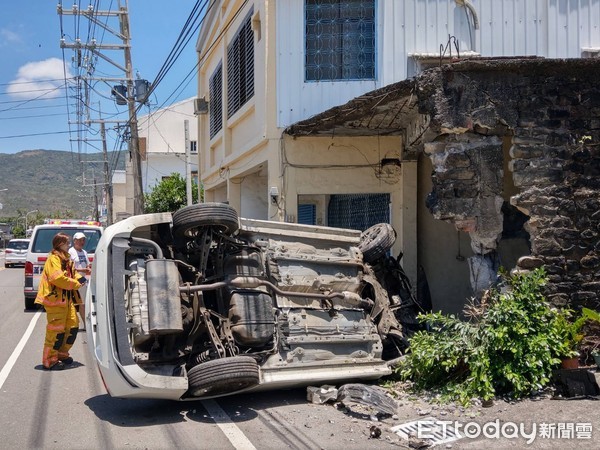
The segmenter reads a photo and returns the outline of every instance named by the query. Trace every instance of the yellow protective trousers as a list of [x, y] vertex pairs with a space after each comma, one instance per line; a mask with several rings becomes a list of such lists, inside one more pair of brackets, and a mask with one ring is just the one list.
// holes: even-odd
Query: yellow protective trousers
[[61, 360], [69, 358], [69, 352], [75, 341], [77, 334], [79, 325], [76, 311], [72, 301], [68, 301], [67, 303], [59, 306], [45, 306], [47, 321], [46, 333], [43, 351], [43, 363], [44, 367], [49, 368]]

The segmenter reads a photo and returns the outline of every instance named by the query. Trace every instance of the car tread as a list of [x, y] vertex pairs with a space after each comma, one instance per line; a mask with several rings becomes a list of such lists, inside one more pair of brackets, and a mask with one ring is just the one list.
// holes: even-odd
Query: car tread
[[392, 246], [396, 239], [396, 232], [390, 224], [386, 223], [380, 223], [375, 225], [374, 225], [363, 232], [360, 239], [359, 248], [363, 254], [364, 261], [368, 263], [372, 263], [383, 257]]
[[220, 228], [225, 234], [232, 234], [239, 229], [239, 218], [236, 210], [231, 206], [221, 203], [204, 203], [187, 206], [173, 213], [173, 232], [176, 237], [192, 236], [197, 228], [209, 226]]
[[192, 397], [205, 397], [229, 393], [233, 393], [259, 384], [259, 368], [255, 359], [247, 356], [235, 356], [214, 360], [199, 364], [188, 371], [189, 392]]

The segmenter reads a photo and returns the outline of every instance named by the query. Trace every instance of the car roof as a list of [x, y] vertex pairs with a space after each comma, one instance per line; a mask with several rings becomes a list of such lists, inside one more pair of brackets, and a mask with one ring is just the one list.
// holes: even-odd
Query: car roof
[[102, 230], [103, 228], [102, 226], [85, 224], [67, 223], [51, 223], [49, 224], [40, 224], [35, 226], [34, 229], [39, 228], [68, 228], [68, 229], [72, 228], [93, 229], [97, 229]]
[[14, 242], [12, 241], [19, 242], [28, 242], [31, 240], [27, 238], [15, 238], [10, 240], [8, 241], [10, 242]]

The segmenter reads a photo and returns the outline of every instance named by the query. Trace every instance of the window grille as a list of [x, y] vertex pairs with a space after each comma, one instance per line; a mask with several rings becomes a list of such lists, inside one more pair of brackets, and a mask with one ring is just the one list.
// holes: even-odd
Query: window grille
[[366, 1], [356, 0], [305, 0], [305, 77], [306, 81], [375, 79], [375, 0]]
[[239, 110], [254, 94], [254, 37], [251, 24], [252, 9], [246, 17], [241, 27], [237, 32], [227, 50], [227, 93], [228, 97], [227, 108], [228, 119]]
[[218, 66], [215, 70], [209, 80], [209, 131], [211, 140], [222, 128], [222, 101], [223, 103], [222, 94], [223, 89], [222, 70], [222, 62]]
[[315, 225], [316, 223], [316, 204], [298, 204], [298, 224]]
[[190, 143], [190, 153], [192, 154], [196, 154], [197, 152], [197, 141], [193, 140], [191, 140]]
[[375, 224], [380, 223], [390, 223], [390, 194], [337, 194], [331, 195], [328, 207], [328, 226], [332, 227], [347, 228], [359, 230], [363, 231]]

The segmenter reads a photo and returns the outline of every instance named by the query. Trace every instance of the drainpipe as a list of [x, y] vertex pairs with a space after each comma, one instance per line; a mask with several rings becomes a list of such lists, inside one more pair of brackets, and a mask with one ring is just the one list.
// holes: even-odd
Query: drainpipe
[[479, 21], [477, 13], [475, 8], [471, 2], [470, 0], [455, 0], [456, 4], [460, 6], [464, 6], [467, 10], [469, 10], [473, 18], [473, 23], [474, 29], [479, 29]]

